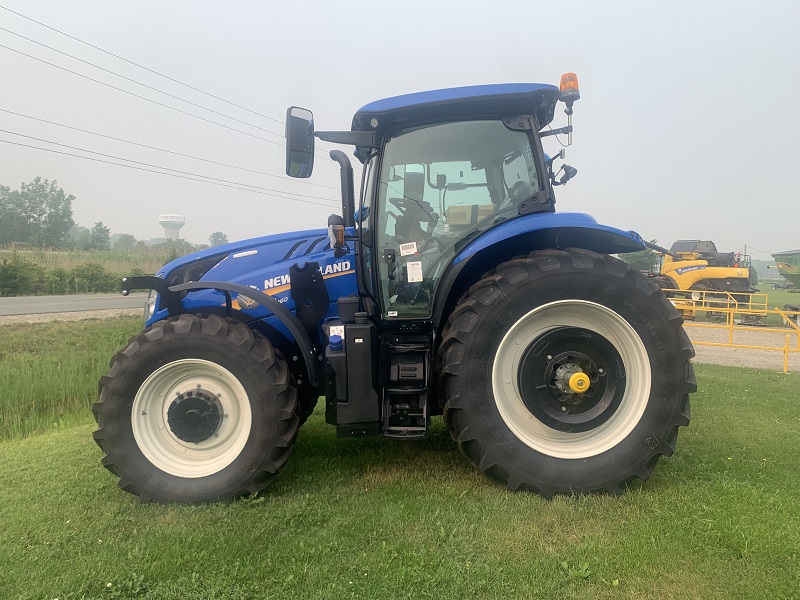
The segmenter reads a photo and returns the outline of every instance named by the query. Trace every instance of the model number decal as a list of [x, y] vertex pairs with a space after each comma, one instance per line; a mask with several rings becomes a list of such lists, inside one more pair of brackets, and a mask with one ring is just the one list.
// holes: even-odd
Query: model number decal
[[702, 270], [706, 268], [706, 266], [704, 265], [694, 265], [696, 266], [685, 267], [676, 269], [677, 274], [683, 274], [687, 272], [698, 270]]

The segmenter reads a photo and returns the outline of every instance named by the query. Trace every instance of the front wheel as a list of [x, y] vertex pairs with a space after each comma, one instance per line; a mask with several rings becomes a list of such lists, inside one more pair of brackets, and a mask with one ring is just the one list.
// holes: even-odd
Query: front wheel
[[633, 478], [648, 478], [660, 456], [673, 454], [678, 427], [689, 423], [689, 394], [696, 389], [691, 363], [693, 349], [682, 327], [682, 320], [656, 284], [617, 259], [583, 250], [544, 250], [503, 264], [470, 288], [449, 319], [439, 352], [440, 393], [445, 419], [462, 452], [479, 468], [512, 489], [528, 489], [545, 495], [599, 491], [617, 493]]
[[266, 338], [244, 325], [214, 315], [203, 317], [187, 315], [156, 323], [131, 340], [128, 346], [112, 359], [110, 372], [100, 380], [100, 398], [93, 408], [99, 427], [93, 436], [106, 454], [102, 464], [120, 478], [120, 488], [140, 496], [142, 501], [203, 502], [230, 499], [264, 489], [289, 457], [299, 424], [295, 386], [291, 385], [287, 364]]

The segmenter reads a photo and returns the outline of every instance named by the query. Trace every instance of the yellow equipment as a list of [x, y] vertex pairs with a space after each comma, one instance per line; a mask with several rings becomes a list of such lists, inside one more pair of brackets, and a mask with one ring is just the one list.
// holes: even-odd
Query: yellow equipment
[[717, 291], [735, 293], [747, 293], [752, 291], [750, 256], [737, 253], [720, 253], [713, 242], [697, 240], [679, 240], [674, 243], [669, 251], [659, 249], [663, 255], [660, 273], [656, 278], [660, 286], [665, 289], [685, 291]]

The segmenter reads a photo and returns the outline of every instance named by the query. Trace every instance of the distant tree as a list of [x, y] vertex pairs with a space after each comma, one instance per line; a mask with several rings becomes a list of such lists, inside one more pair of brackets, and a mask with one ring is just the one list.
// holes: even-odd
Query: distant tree
[[90, 231], [89, 249], [96, 250], [108, 250], [110, 247], [110, 230], [101, 221], [96, 223]]
[[71, 227], [67, 235], [66, 245], [75, 250], [85, 250], [89, 248], [91, 235], [91, 231], [87, 228], [76, 224]]
[[227, 235], [219, 231], [214, 231], [209, 237], [209, 242], [212, 247], [223, 245], [228, 243]]
[[67, 194], [58, 186], [56, 181], [51, 181], [38, 177], [29, 183], [22, 183], [18, 191], [12, 191], [7, 188], [0, 190], [0, 230], [0, 244], [12, 241], [26, 242], [36, 246], [60, 248], [64, 246], [69, 232], [74, 223], [72, 216], [72, 203], [75, 197]]
[[[660, 257], [651, 250], [647, 249], [642, 251], [637, 252], [620, 254], [618, 257], [632, 267], [640, 271], [648, 272], [656, 274], [659, 270], [660, 262]], [[657, 244], [657, 240], [651, 240], [651, 244]]]
[[181, 256], [175, 244], [165, 244], [165, 248], [167, 252], [163, 261], [165, 264], [171, 262], [175, 260]]
[[119, 250], [129, 250], [133, 248], [137, 243], [136, 239], [133, 235], [129, 234], [118, 234], [113, 244], [114, 249]]
[[9, 204], [8, 197], [11, 191], [9, 187], [0, 185], [0, 244], [14, 241], [12, 238], [12, 229], [13, 225], [12, 220], [12, 216]]

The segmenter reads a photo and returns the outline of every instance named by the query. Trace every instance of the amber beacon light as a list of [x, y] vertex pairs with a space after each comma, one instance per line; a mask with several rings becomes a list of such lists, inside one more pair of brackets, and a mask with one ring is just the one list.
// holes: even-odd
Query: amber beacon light
[[577, 77], [575, 73], [566, 73], [561, 76], [560, 85], [560, 92], [559, 99], [567, 104], [571, 109], [571, 104], [580, 98], [579, 86]]

